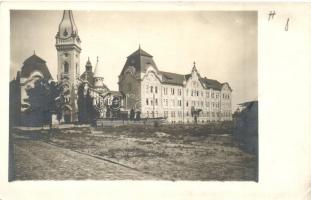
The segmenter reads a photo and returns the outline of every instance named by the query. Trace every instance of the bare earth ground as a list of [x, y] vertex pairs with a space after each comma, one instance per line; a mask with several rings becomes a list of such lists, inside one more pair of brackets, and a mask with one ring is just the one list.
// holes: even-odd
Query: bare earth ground
[[58, 180], [77, 179], [132, 180], [189, 180], [257, 180], [257, 157], [239, 149], [237, 144], [227, 130], [217, 130], [202, 126], [180, 126], [145, 127], [130, 126], [95, 129], [88, 131], [78, 128], [55, 130], [50, 133], [46, 130], [38, 131], [14, 132], [13, 149], [14, 160], [13, 167], [15, 180], [28, 180], [49, 179]]

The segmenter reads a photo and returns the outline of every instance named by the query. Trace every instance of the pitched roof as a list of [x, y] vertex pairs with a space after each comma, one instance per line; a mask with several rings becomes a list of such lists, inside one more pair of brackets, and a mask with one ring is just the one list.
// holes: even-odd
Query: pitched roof
[[136, 55], [141, 56], [154, 57], [148, 53], [147, 52], [143, 50], [139, 47], [139, 49], [134, 52], [130, 55], [128, 57], [138, 56]]
[[211, 79], [207, 79], [206, 77], [198, 79], [200, 80], [202, 84], [205, 89], [210, 89], [221, 90], [222, 86], [222, 85], [219, 81]]
[[186, 74], [185, 77], [186, 81], [187, 80], [191, 77], [191, 74]]
[[162, 82], [166, 84], [172, 84], [179, 85], [183, 85], [183, 82], [185, 79], [184, 75], [168, 72], [160, 71], [160, 72], [162, 75]]
[[227, 84], [229, 89], [232, 91], [232, 89], [229, 84], [230, 83], [225, 82], [221, 84], [223, 85], [222, 86], [226, 85]]
[[252, 101], [245, 102], [238, 104], [239, 105], [248, 107], [253, 105], [254, 104], [258, 104], [258, 101], [256, 100]]
[[36, 71], [36, 70], [41, 72], [46, 80], [52, 79], [52, 77], [46, 64], [46, 61], [34, 54], [33, 55], [26, 59], [23, 63], [23, 65], [21, 71], [21, 77], [28, 78], [31, 74], [32, 72]]
[[122, 75], [129, 66], [133, 66], [135, 68], [136, 72], [146, 72], [147, 68], [151, 65], [152, 66], [157, 70], [158, 70], [156, 65], [153, 59], [153, 56], [143, 50], [139, 47], [139, 49], [135, 51], [135, 52], [128, 56], [125, 64], [121, 72]]

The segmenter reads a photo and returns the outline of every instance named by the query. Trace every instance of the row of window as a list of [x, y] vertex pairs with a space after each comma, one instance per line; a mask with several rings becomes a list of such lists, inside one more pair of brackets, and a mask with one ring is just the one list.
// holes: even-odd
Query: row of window
[[[151, 105], [154, 106], [152, 105], [158, 106], [158, 100], [156, 97], [155, 99], [151, 99], [150, 101], [150, 105]], [[149, 105], [149, 100], [150, 99], [146, 98], [146, 105]]]
[[[147, 85], [146, 88], [146, 93], [158, 93], [158, 87], [156, 86], [151, 86]], [[168, 95], [168, 88], [166, 87], [163, 88], [163, 93], [164, 95]], [[170, 88], [170, 93], [171, 95], [175, 95], [175, 88]], [[177, 95], [181, 96], [182, 95], [182, 91], [181, 89], [177, 89]]]
[[[204, 96], [204, 92], [202, 91], [196, 90], [192, 90], [186, 89], [186, 96], [190, 96], [189, 95], [190, 92], [191, 96]], [[151, 86], [147, 85], [146, 88], [146, 93], [158, 93], [158, 86]], [[217, 91], [216, 93], [212, 92], [211, 94], [211, 98], [215, 98], [217, 99], [219, 98], [219, 94]], [[168, 95], [169, 88], [165, 87], [163, 87], [163, 93], [164, 95]], [[170, 88], [170, 95], [175, 95], [175, 88]], [[182, 95], [182, 89], [177, 89], [177, 95], [180, 96]], [[230, 97], [230, 95], [228, 94], [223, 94], [223, 98], [225, 99], [229, 99]], [[210, 93], [209, 91], [205, 91], [205, 96], [208, 98], [210, 98]]]
[[[210, 106], [210, 102], [206, 101], [205, 101], [205, 105], [204, 103], [203, 101], [191, 101], [191, 106], [203, 107], [204, 105], [206, 106], [204, 107], [208, 107]], [[218, 102], [211, 102], [211, 107], [215, 108], [214, 107], [218, 108], [220, 107], [220, 103]], [[188, 100], [186, 103], [186, 107], [190, 106], [189, 105]]]
[[[221, 112], [211, 112], [207, 111], [207, 112], [202, 111], [199, 116], [200, 117], [229, 117], [231, 116], [231, 112], [227, 111], [228, 112], [219, 113]], [[174, 111], [168, 112], [170, 111], [164, 111], [163, 114], [164, 117], [170, 117], [168, 116], [175, 118], [173, 117], [177, 117], [181, 118], [182, 116], [182, 111]], [[147, 117], [159, 117], [159, 112], [157, 111], [147, 111], [146, 114]], [[191, 116], [191, 112], [187, 111], [185, 114], [186, 117], [190, 117]]]
[[230, 95], [228, 94], [223, 93], [223, 99], [229, 99], [230, 97]]
[[[205, 100], [205, 105], [203, 101], [191, 101], [191, 106], [202, 107], [208, 107], [210, 106], [210, 102], [206, 101]], [[153, 105], [158, 106], [158, 100], [157, 98], [151, 99], [146, 98], [146, 105], [148, 106], [149, 104], [153, 106]], [[177, 105], [179, 107], [183, 106], [182, 105], [182, 100], [177, 100], [177, 104], [175, 106], [175, 100], [173, 99], [170, 100], [170, 105], [174, 107]], [[218, 108], [220, 107], [220, 103], [218, 102], [211, 102], [211, 106], [213, 108]], [[169, 100], [167, 99], [163, 99], [163, 106], [169, 106]], [[189, 107], [189, 103], [190, 102], [186, 101], [186, 107]]]

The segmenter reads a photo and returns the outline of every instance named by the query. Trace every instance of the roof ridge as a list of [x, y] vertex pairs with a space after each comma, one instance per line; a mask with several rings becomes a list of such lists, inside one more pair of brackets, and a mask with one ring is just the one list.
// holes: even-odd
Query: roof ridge
[[178, 75], [185, 76], [187, 74], [182, 74], [171, 72], [170, 72], [159, 70], [160, 72], [165, 73], [169, 73]]

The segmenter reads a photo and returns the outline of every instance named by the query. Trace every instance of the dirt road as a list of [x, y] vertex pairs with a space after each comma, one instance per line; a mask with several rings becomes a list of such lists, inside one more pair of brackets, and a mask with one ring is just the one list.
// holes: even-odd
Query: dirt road
[[144, 179], [155, 179], [155, 177], [115, 164], [89, 156], [78, 153], [70, 150], [57, 147], [38, 140], [16, 139], [14, 143], [14, 149], [15, 175], [14, 180], [47, 180], [53, 178], [53, 180], [68, 180], [72, 179], [76, 180], [89, 179], [114, 180], [137, 179], [135, 180]]

